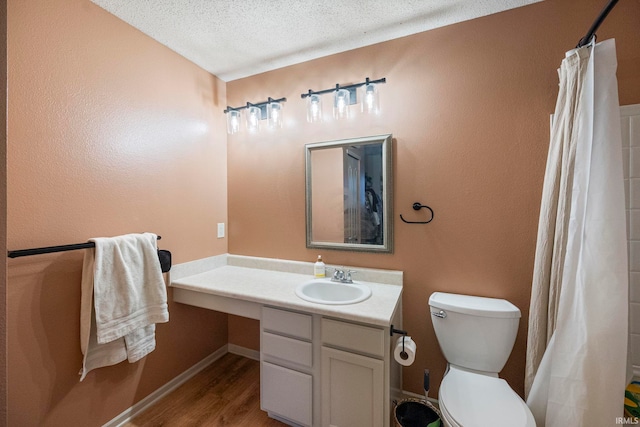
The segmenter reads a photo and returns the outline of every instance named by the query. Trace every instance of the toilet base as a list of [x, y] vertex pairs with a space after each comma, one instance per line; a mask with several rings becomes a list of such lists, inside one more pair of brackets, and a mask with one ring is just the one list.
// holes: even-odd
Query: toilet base
[[490, 375], [473, 372], [451, 365], [441, 384], [439, 394], [439, 404], [443, 423], [449, 427], [535, 427], [535, 421], [531, 412], [524, 402], [503, 379]]

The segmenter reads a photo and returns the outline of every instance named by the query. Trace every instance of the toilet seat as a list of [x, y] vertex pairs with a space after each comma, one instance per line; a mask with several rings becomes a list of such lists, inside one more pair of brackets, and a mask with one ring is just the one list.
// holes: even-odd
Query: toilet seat
[[525, 403], [510, 387], [504, 379], [467, 371], [451, 366], [441, 384], [439, 394], [439, 403], [445, 425], [453, 427], [535, 427], [535, 421], [529, 409]]

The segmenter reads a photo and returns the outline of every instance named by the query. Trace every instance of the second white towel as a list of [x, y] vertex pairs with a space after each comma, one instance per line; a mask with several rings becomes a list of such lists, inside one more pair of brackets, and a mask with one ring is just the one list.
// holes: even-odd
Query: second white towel
[[151, 233], [125, 235], [113, 238], [94, 238], [96, 248], [87, 250], [83, 267], [81, 321], [81, 348], [84, 356], [81, 382], [90, 370], [100, 367], [112, 365], [127, 359], [132, 363], [142, 358], [155, 349], [155, 323], [163, 323], [169, 321], [166, 290], [157, 256], [156, 235]]

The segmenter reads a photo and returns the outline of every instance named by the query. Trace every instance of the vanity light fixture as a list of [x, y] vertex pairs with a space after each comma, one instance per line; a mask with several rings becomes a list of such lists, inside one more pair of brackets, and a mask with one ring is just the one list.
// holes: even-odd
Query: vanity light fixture
[[307, 121], [311, 123], [318, 122], [322, 122], [322, 100], [320, 95], [315, 93], [309, 95], [307, 99]]
[[259, 129], [259, 121], [265, 119], [269, 119], [269, 128], [276, 128], [282, 126], [282, 111], [283, 107], [282, 103], [286, 102], [286, 98], [274, 99], [269, 96], [267, 101], [256, 103], [247, 102], [245, 106], [237, 107], [227, 107], [224, 111], [227, 116], [227, 133], [232, 134], [240, 132], [241, 110], [246, 110], [245, 117], [248, 132], [256, 133]]
[[333, 111], [335, 119], [345, 119], [349, 117], [349, 105], [351, 105], [351, 94], [349, 90], [345, 89], [336, 89], [334, 96], [334, 106]]
[[246, 116], [246, 127], [249, 132], [257, 132], [262, 115], [261, 109], [256, 106], [252, 105], [248, 106]]
[[320, 121], [322, 116], [321, 107], [320, 95], [330, 93], [334, 93], [334, 100], [333, 105], [334, 117], [338, 119], [349, 117], [349, 105], [357, 103], [356, 89], [362, 87], [363, 92], [362, 97], [362, 105], [361, 109], [363, 113], [375, 114], [379, 112], [378, 84], [386, 83], [386, 78], [371, 80], [367, 77], [365, 82], [342, 86], [338, 84], [334, 88], [317, 91], [310, 90], [306, 93], [301, 94], [301, 98], [309, 98], [307, 104], [307, 120], [310, 122]]
[[241, 116], [241, 112], [239, 110], [229, 109], [225, 111], [227, 115], [227, 130], [228, 134], [234, 134], [240, 131]]
[[361, 110], [363, 113], [374, 114], [379, 114], [379, 104], [378, 89], [376, 83], [367, 82], [362, 88], [363, 93], [361, 106]]
[[273, 101], [267, 104], [267, 116], [268, 124], [269, 128], [273, 129], [282, 127], [282, 104], [279, 102]]

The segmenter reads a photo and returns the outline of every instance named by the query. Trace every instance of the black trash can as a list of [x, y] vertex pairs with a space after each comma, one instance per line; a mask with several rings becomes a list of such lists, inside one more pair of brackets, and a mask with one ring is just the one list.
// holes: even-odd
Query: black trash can
[[427, 401], [418, 399], [405, 399], [395, 404], [394, 413], [394, 418], [396, 427], [442, 427], [439, 410], [434, 405]]

